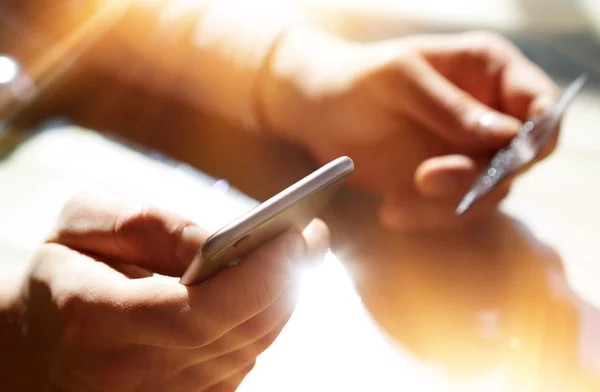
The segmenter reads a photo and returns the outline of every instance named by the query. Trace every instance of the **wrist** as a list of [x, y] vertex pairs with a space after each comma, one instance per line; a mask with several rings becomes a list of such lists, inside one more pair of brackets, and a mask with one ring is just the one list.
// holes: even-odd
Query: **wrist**
[[308, 24], [296, 26], [287, 30], [280, 38], [272, 50], [271, 56], [266, 59], [265, 71], [258, 89], [257, 102], [261, 116], [262, 124], [266, 131], [285, 138], [297, 141], [304, 139], [308, 131], [309, 117], [316, 107], [322, 103], [322, 94], [327, 88], [326, 84], [336, 83], [330, 77], [333, 70], [331, 60], [339, 61], [347, 57], [351, 51], [356, 45], [335, 36], [324, 29]]
[[192, 91], [183, 91], [183, 95], [203, 108], [249, 130], [257, 131], [261, 126], [256, 109], [258, 104], [256, 97], [260, 88], [261, 71], [264, 70], [265, 61], [286, 31], [294, 26], [306, 24], [309, 17], [291, 1], [273, 0], [250, 2], [242, 0], [214, 1], [203, 10], [201, 18], [193, 30], [194, 61], [202, 65], [202, 71], [190, 73]]

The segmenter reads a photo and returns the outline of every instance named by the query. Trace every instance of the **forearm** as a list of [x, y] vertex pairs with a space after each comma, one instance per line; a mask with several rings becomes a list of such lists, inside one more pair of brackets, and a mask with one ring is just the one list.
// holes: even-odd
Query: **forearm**
[[193, 105], [209, 112], [223, 116], [232, 122], [251, 128], [258, 128], [255, 97], [257, 85], [264, 62], [274, 43], [283, 32], [292, 27], [306, 23], [305, 15], [289, 1], [281, 0], [215, 0], [200, 2], [192, 6], [181, 7], [182, 1], [169, 1], [150, 7], [140, 0], [133, 2], [127, 17], [103, 42], [94, 53], [94, 62], [115, 75]]
[[[77, 59], [83, 50], [85, 64], [108, 74], [187, 102], [208, 111], [220, 114], [232, 121], [251, 127], [256, 127], [254, 91], [260, 71], [266, 56], [277, 37], [291, 26], [305, 22], [305, 14], [290, 0], [201, 0], [193, 2], [185, 0], [44, 0], [40, 2], [10, 0], [0, 8], [0, 48], [36, 69], [35, 73], [47, 74]], [[99, 36], [104, 37], [91, 46]], [[101, 13], [107, 16], [98, 18]]]

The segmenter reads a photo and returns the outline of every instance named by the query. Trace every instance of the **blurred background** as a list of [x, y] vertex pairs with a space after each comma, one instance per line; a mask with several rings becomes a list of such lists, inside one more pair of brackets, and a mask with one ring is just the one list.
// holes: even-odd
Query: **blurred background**
[[[597, 0], [416, 0], [301, 0], [301, 4], [325, 24], [351, 39], [371, 40], [422, 32], [452, 32], [476, 29], [494, 30], [508, 37], [562, 87], [582, 73], [590, 75], [587, 85], [565, 116], [557, 152], [519, 179], [502, 208], [507, 217], [468, 240], [450, 237], [439, 239], [436, 247], [423, 250], [424, 238], [402, 238], [373, 228], [369, 200], [349, 191], [335, 205], [344, 226], [353, 227], [341, 236], [343, 245], [314, 276], [309, 276], [299, 309], [279, 340], [262, 358], [242, 387], [242, 391], [398, 391], [600, 391], [600, 209], [600, 183], [597, 178], [600, 167], [600, 5]], [[24, 107], [8, 107], [11, 123], [0, 131], [0, 263], [25, 263], [50, 227], [64, 201], [76, 190], [91, 184], [134, 192], [196, 218], [209, 216], [215, 229], [306, 170], [300, 159], [287, 161], [284, 147], [250, 145], [253, 140], [221, 141], [197, 134], [202, 127], [221, 127], [221, 135], [233, 135], [218, 119], [208, 119], [186, 106], [78, 63], [69, 51], [46, 52], [55, 39], [38, 26], [54, 24], [56, 37], [67, 37], [80, 17], [94, 12], [86, 2], [48, 1], [48, 12], [34, 12], [39, 3], [17, 0], [0, 3], [0, 83], [6, 86], [18, 75], [26, 75], [10, 95], [33, 99]], [[223, 159], [223, 151], [252, 159], [245, 174]], [[223, 176], [241, 191], [217, 192], [212, 184]], [[99, 135], [95, 130], [126, 135], [128, 142]], [[171, 140], [175, 134], [186, 142], [183, 149]], [[98, 28], [111, 21], [110, 16], [95, 21]], [[446, 246], [456, 249], [453, 255], [438, 251]], [[82, 34], [83, 45], [94, 36]], [[59, 71], [66, 65], [75, 64], [65, 73]], [[480, 247], [471, 247], [475, 237]]]

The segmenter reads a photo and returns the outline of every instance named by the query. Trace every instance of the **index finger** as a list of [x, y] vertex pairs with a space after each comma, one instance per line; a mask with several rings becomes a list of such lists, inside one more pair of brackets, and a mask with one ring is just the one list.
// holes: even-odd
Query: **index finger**
[[[518, 53], [513, 61], [508, 64], [502, 76], [501, 89], [501, 101], [506, 112], [518, 118], [524, 122], [529, 120], [534, 117], [543, 113], [560, 98], [560, 89], [540, 68], [524, 56]], [[559, 125], [536, 159], [536, 162], [545, 158], [554, 150], [558, 141], [560, 124]]]
[[519, 119], [525, 121], [544, 110], [559, 98], [560, 91], [558, 87], [543, 70], [519, 52], [513, 52], [509, 55], [513, 57], [508, 61], [501, 78], [500, 90], [502, 106], [506, 113]]
[[313, 221], [302, 233], [290, 232], [284, 234], [248, 255], [236, 266], [231, 267], [195, 286], [186, 287], [170, 279], [157, 277], [127, 281], [121, 287], [118, 294], [112, 294], [116, 303], [95, 314], [98, 322], [113, 324], [112, 330], [118, 330], [118, 338], [126, 342], [165, 347], [188, 348], [205, 346], [239, 325], [265, 310], [274, 303], [294, 279], [296, 268], [306, 258], [317, 253], [324, 254], [328, 246], [328, 229], [322, 221]]

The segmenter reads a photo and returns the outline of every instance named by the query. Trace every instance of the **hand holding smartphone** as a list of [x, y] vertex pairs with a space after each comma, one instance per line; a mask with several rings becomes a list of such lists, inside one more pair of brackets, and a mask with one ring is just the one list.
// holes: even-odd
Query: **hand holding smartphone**
[[286, 231], [293, 228], [301, 231], [310, 223], [329, 202], [354, 169], [353, 161], [347, 157], [340, 157], [322, 167], [263, 203], [219, 230], [207, 239], [186, 271], [181, 278], [180, 283], [190, 286], [199, 283], [230, 265], [235, 263], [246, 254]]

